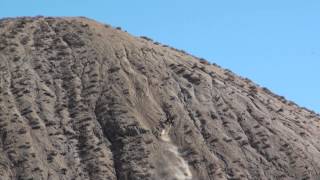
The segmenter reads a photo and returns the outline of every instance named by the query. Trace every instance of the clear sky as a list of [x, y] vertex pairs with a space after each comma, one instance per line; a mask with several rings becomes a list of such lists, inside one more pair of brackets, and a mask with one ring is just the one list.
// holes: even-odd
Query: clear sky
[[262, 86], [267, 87], [278, 94], [283, 96], [315, 111], [320, 112], [320, 0], [314, 0], [179, 0], [55, 0], [0, 0], [0, 17], [31, 16], [39, 15], [52, 16], [86, 16], [101, 22], [121, 27], [136, 36], [145, 35], [157, 41], [186, 51], [190, 53], [216, 63], [254, 81]]

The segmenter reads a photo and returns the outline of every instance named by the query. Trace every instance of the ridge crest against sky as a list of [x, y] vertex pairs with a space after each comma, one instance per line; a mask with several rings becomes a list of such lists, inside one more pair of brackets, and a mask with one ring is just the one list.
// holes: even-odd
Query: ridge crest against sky
[[174, 0], [151, 1], [143, 0], [136, 1], [70, 0], [38, 1], [34, 0], [2, 0], [0, 4], [0, 17], [33, 16], [39, 15], [50, 16], [85, 16], [101, 22], [121, 27], [136, 36], [144, 35], [162, 43], [187, 51], [194, 55], [202, 57], [231, 70], [240, 75], [251, 79], [262, 86], [269, 88], [276, 93], [294, 101], [301, 106], [320, 112], [319, 98], [320, 86], [319, 82], [320, 72], [320, 45], [320, 26], [318, 22], [320, 18], [320, 1], [314, 0], [305, 1], [291, 0], [276, 1], [272, 0], [263, 2], [250, 0], [237, 1], [233, 0], [227, 1], [203, 0], [196, 1], [186, 0]]

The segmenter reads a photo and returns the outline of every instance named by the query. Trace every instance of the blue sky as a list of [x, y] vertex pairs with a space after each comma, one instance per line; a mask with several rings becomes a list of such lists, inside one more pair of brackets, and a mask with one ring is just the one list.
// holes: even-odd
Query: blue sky
[[315, 111], [320, 112], [320, 85], [319, 81], [320, 75], [320, 22], [320, 0], [268, 0], [263, 1], [251, 0], [168, 0], [155, 1], [145, 0], [59, 0], [0, 0], [0, 17], [31, 16], [39, 15], [52, 16], [86, 16], [98, 21], [121, 27], [134, 35], [146, 35], [157, 41], [189, 52], [197, 56], [205, 58], [252, 80], [261, 85], [266, 87], [283, 96]]

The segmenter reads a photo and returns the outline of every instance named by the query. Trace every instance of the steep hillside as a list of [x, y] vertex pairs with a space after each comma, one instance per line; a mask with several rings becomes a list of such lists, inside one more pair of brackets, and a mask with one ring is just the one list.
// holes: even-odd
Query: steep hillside
[[231, 72], [175, 49], [156, 43], [145, 37], [141, 38], [134, 37], [123, 31], [83, 18], [57, 18], [38, 17], [34, 18], [0, 19], [0, 180], [58, 180], [80, 180], [84, 179], [99, 180], [137, 180], [144, 179], [167, 180], [218, 180], [222, 179], [235, 180], [249, 179], [254, 180], [286, 180], [290, 179], [313, 180], [320, 180], [320, 119], [318, 115], [270, 92], [265, 88], [260, 88], [249, 80], [236, 76]]

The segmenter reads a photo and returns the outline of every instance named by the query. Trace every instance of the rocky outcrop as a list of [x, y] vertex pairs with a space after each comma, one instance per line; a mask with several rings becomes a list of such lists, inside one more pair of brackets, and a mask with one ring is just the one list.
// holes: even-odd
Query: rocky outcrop
[[138, 179], [197, 180], [220, 179], [238, 180], [243, 179], [272, 179], [277, 180], [286, 179], [320, 180], [320, 119], [318, 115], [278, 96], [248, 80], [235, 75], [231, 72], [181, 51], [153, 42], [148, 38], [136, 38], [123, 31], [83, 18], [59, 18], [41, 17], [27, 18], [4, 19], [0, 20], [0, 177], [4, 180], [18, 179], [23, 180], [55, 180], [106, 179], [115, 180]]

